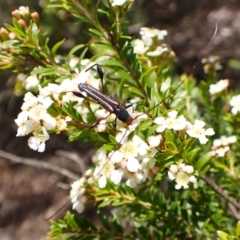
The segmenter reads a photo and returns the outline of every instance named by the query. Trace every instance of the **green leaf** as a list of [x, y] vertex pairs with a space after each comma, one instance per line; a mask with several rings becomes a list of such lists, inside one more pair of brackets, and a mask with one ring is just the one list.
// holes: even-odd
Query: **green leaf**
[[95, 29], [90, 28], [89, 31], [90, 32], [92, 36], [94, 36], [102, 38], [103, 37], [103, 33]]
[[71, 57], [75, 54], [75, 52], [79, 50], [85, 46], [84, 44], [81, 44], [77, 45], [71, 49], [67, 56], [67, 61], [70, 61]]
[[140, 80], [140, 81], [143, 85], [144, 86], [148, 86], [146, 87], [152, 88], [154, 86], [156, 78], [156, 73], [154, 72], [157, 68], [157, 66], [155, 67], [153, 67], [146, 71], [142, 76]]
[[186, 158], [192, 162], [193, 162], [194, 157], [203, 149], [200, 148], [196, 148], [190, 151], [186, 154]]
[[111, 205], [112, 201], [113, 200], [109, 198], [105, 198], [104, 201], [101, 202], [98, 206], [98, 207], [103, 208], [103, 207]]
[[152, 120], [148, 119], [146, 120], [141, 122], [140, 130], [143, 131], [147, 129], [149, 129], [152, 124]]
[[22, 27], [17, 21], [14, 17], [13, 21], [14, 27], [8, 24], [5, 24], [6, 28], [11, 32], [16, 34], [16, 36], [18, 36], [20, 38], [24, 38], [26, 37], [26, 33], [24, 31]]
[[240, 221], [238, 221], [236, 229], [236, 236], [239, 237], [240, 237]]
[[139, 97], [144, 98], [144, 96], [142, 92], [139, 88], [132, 86], [130, 86], [129, 89], [130, 92], [135, 94]]
[[56, 68], [49, 66], [50, 67], [45, 67], [37, 68], [32, 71], [32, 75], [36, 74], [36, 75], [40, 74], [44, 76], [50, 75], [54, 75], [58, 74], [58, 70], [57, 72]]
[[196, 170], [200, 171], [208, 164], [212, 157], [212, 154], [213, 153], [209, 152], [208, 153], [202, 156], [196, 163], [194, 167]]
[[131, 75], [127, 72], [123, 70], [117, 70], [115, 74], [121, 78], [121, 83], [123, 86], [126, 82], [127, 85], [131, 85], [134, 86], [136, 85], [134, 80], [132, 79]]
[[108, 66], [120, 68], [125, 69], [124, 65], [120, 62], [120, 61], [111, 59], [109, 60], [103, 60], [98, 63], [103, 66]]
[[22, 43], [18, 40], [6, 40], [8, 41], [4, 41], [4, 45], [9, 46], [17, 46], [21, 44]]
[[64, 39], [60, 41], [54, 45], [51, 51], [52, 55], [52, 56], [56, 56], [55, 55], [59, 47], [64, 43], [65, 39]]
[[173, 133], [172, 131], [166, 130], [165, 133], [165, 137], [167, 142], [170, 143], [172, 142], [173, 144], [175, 142], [175, 138], [176, 138]]
[[147, 134], [147, 136], [149, 136], [153, 135], [158, 127], [158, 125], [151, 125], [153, 126], [149, 127]]
[[174, 161], [170, 159], [174, 158], [175, 155], [171, 153], [159, 153], [158, 155], [154, 157], [157, 160], [156, 165], [158, 167], [159, 167], [163, 168], [168, 167], [172, 164], [174, 163]]
[[220, 240], [230, 240], [230, 236], [226, 233], [222, 231], [217, 231], [217, 235], [222, 239]]
[[165, 144], [166, 142], [167, 147], [171, 150], [176, 153], [178, 153], [178, 150], [176, 145], [172, 142], [167, 142], [166, 140]]
[[76, 131], [70, 135], [68, 140], [71, 142], [75, 141], [80, 138], [81, 138], [82, 131], [80, 130], [78, 131]]
[[95, 48], [99, 48], [101, 52], [105, 50], [107, 51], [108, 50], [115, 52], [115, 49], [110, 45], [106, 43], [102, 42], [94, 42], [91, 46]]

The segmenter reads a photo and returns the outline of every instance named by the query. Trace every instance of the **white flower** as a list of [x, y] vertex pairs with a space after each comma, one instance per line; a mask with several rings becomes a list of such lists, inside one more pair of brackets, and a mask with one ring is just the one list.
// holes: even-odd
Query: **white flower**
[[49, 138], [49, 136], [47, 132], [43, 126], [42, 129], [42, 133], [39, 132], [38, 135], [32, 136], [29, 138], [28, 143], [29, 147], [34, 150], [38, 150], [38, 152], [43, 152], [45, 149], [45, 140], [46, 142]]
[[105, 132], [107, 129], [107, 125], [105, 120], [104, 122], [102, 121], [98, 123], [97, 126], [97, 131], [100, 132]]
[[25, 87], [27, 91], [28, 90], [32, 89], [37, 88], [39, 84], [39, 80], [37, 76], [35, 75], [31, 75], [25, 79], [25, 85], [26, 83]]
[[106, 176], [101, 176], [98, 180], [98, 181], [99, 188], [104, 188], [105, 187], [107, 183], [107, 179]]
[[124, 171], [123, 173], [122, 169], [117, 169], [119, 170], [113, 170], [111, 173], [110, 180], [116, 185], [118, 185], [121, 181], [121, 180], [124, 175]]
[[134, 53], [141, 55], [145, 53], [148, 49], [148, 47], [146, 47], [143, 41], [144, 40], [137, 39], [136, 38], [133, 42]]
[[220, 157], [224, 157], [225, 155], [230, 149], [229, 145], [235, 143], [237, 140], [236, 136], [232, 136], [228, 137], [224, 136], [221, 136], [220, 139], [214, 139], [212, 147], [212, 155], [218, 155]]
[[39, 129], [39, 122], [32, 119], [30, 112], [26, 111], [22, 111], [21, 114], [20, 112], [17, 119], [15, 119], [15, 122], [18, 126], [18, 131], [16, 136], [23, 136], [27, 135], [33, 131]]
[[126, 166], [129, 172], [137, 172], [140, 166], [139, 161], [135, 158], [129, 158], [127, 162], [127, 166]]
[[179, 172], [178, 174], [177, 172], [175, 179], [176, 183], [177, 183], [175, 187], [176, 189], [180, 189], [182, 187], [185, 189], [189, 188], [188, 184], [189, 182], [189, 177], [187, 173], [183, 172]]
[[177, 111], [174, 110], [168, 113], [168, 117], [166, 119], [166, 128], [168, 129], [172, 129], [176, 131], [179, 130], [183, 130], [186, 126], [186, 119], [182, 116], [181, 116], [177, 118], [177, 113], [178, 115]]
[[183, 130], [186, 126], [187, 122], [185, 118], [182, 115], [177, 118], [177, 111], [173, 110], [174, 111], [170, 111], [167, 115], [167, 118], [161, 117], [159, 117], [155, 118], [154, 123], [155, 123], [160, 126], [155, 130], [158, 132], [162, 132], [166, 130], [164, 129], [172, 129], [176, 131], [181, 130]]
[[231, 144], [236, 142], [237, 141], [237, 137], [235, 136], [232, 136], [228, 137], [228, 143]]
[[146, 155], [149, 148], [149, 147], [139, 136], [135, 135], [134, 136], [132, 140], [133, 144], [138, 148], [138, 154], [142, 156]]
[[29, 14], [29, 7], [25, 6], [27, 7], [22, 6], [20, 7], [19, 8], [19, 13], [23, 16], [28, 16]]
[[120, 163], [123, 159], [123, 155], [121, 151], [116, 151], [109, 153], [109, 158], [111, 159], [112, 163], [116, 164], [114, 163]]
[[54, 130], [56, 127], [56, 123], [57, 125], [56, 119], [51, 116], [50, 114], [46, 113], [41, 116], [42, 124], [46, 129], [47, 130]]
[[159, 146], [160, 144], [163, 139], [162, 135], [158, 135], [156, 136], [152, 136], [148, 137], [148, 140], [147, 138], [150, 147], [154, 148], [155, 147]]
[[72, 80], [77, 80], [75, 81], [79, 84], [80, 83], [84, 83], [88, 80], [90, 75], [90, 71], [87, 71], [83, 70]]
[[140, 34], [142, 37], [143, 38], [152, 38], [156, 37], [159, 40], [163, 40], [166, 35], [167, 35], [167, 31], [165, 30], [161, 30], [153, 28], [142, 27], [140, 30]]
[[34, 96], [31, 92], [27, 92], [24, 97], [24, 102], [21, 108], [23, 112], [24, 111], [27, 111], [38, 104], [38, 100], [37, 97]]
[[204, 71], [205, 73], [209, 73], [211, 71], [216, 71], [222, 69], [222, 67], [219, 61], [219, 57], [217, 56], [209, 56], [211, 57], [202, 59], [202, 62], [204, 66]]
[[56, 130], [57, 130], [61, 131], [66, 130], [67, 126], [67, 122], [72, 120], [71, 119], [70, 117], [66, 117], [63, 119], [59, 117], [57, 117], [56, 122]]
[[39, 103], [41, 103], [45, 109], [47, 109], [52, 105], [53, 101], [51, 98], [51, 97], [48, 96], [46, 97], [39, 95], [38, 94], [38, 98], [37, 98]]
[[193, 173], [194, 171], [194, 170], [193, 166], [183, 164], [182, 162], [180, 165], [179, 163], [179, 169], [180, 171], [184, 171], [189, 174]]
[[123, 157], [127, 159], [136, 157], [138, 154], [138, 146], [135, 146], [137, 145], [132, 142], [134, 141], [128, 141], [127, 143], [123, 144], [120, 150], [123, 155]]
[[229, 80], [227, 79], [223, 80], [221, 80], [215, 84], [211, 84], [209, 89], [209, 93], [212, 95], [214, 95], [221, 92], [226, 89], [229, 85]]
[[165, 52], [169, 51], [168, 50], [168, 48], [166, 47], [159, 46], [153, 51], [151, 51], [147, 52], [147, 56], [153, 57], [160, 56]]
[[[79, 63], [79, 58], [75, 56], [74, 56], [72, 57], [71, 57], [69, 61], [69, 65], [71, 69], [75, 69], [76, 68], [78, 63]], [[77, 72], [77, 69], [76, 70]]]
[[169, 171], [171, 172], [169, 173], [176, 174], [179, 170], [179, 169], [178, 165], [174, 164], [173, 163], [170, 167]]
[[81, 60], [81, 65], [85, 67], [86, 67], [87, 70], [88, 66], [91, 62], [91, 60], [86, 58], [86, 59]]
[[189, 136], [194, 138], [198, 138], [201, 144], [205, 144], [208, 140], [206, 137], [206, 136], [210, 136], [215, 134], [214, 130], [212, 128], [204, 129], [205, 123], [205, 122], [199, 120], [195, 120], [194, 125], [189, 125], [189, 130], [188, 128], [187, 132]]
[[231, 111], [233, 115], [235, 115], [240, 112], [240, 95], [236, 95], [238, 96], [233, 96], [230, 101], [230, 105], [232, 106], [232, 110]]
[[114, 114], [110, 114], [107, 110], [103, 109], [98, 109], [97, 111], [96, 109], [95, 115], [97, 118], [101, 118], [105, 120], [105, 122], [111, 122], [115, 121], [116, 115]]
[[214, 155], [218, 155], [218, 157], [224, 157], [226, 153], [230, 150], [230, 147], [228, 146], [224, 146], [226, 147], [220, 147], [212, 151], [213, 156]]
[[163, 132], [166, 128], [166, 121], [164, 117], [158, 117], [154, 119], [154, 123], [158, 125], [160, 126], [156, 129], [156, 132]]
[[176, 122], [174, 126], [173, 125], [173, 130], [177, 131], [182, 130], [184, 130], [186, 128], [187, 124], [187, 122], [184, 116], [180, 115], [182, 116], [179, 116], [176, 120]]
[[196, 182], [196, 177], [193, 175], [189, 175], [192, 174], [194, 172], [194, 168], [193, 167], [189, 165], [184, 165], [186, 164], [182, 163], [178, 165], [175, 164], [171, 165], [169, 170], [168, 172], [168, 176], [170, 180], [175, 180], [176, 182], [175, 188], [178, 189], [179, 189], [183, 187], [185, 189], [189, 188], [189, 183], [192, 182], [192, 183]]
[[85, 205], [79, 201], [75, 202], [74, 202], [72, 206], [72, 209], [78, 212], [78, 213], [82, 213], [84, 211], [85, 207]]
[[221, 146], [226, 146], [230, 144], [235, 143], [237, 140], [236, 136], [232, 136], [228, 137], [224, 136], [221, 136], [220, 139], [215, 139], [213, 142], [213, 146], [218, 146], [216, 147], [223, 145]]
[[126, 181], [126, 185], [132, 188], [135, 188], [137, 186], [137, 182], [135, 178], [130, 178]]
[[70, 196], [72, 204], [72, 208], [78, 212], [78, 213], [82, 213], [84, 211], [85, 207], [85, 203], [87, 202], [87, 198], [84, 195], [86, 188], [85, 190], [84, 186], [86, 183], [85, 177], [80, 179], [74, 182], [73, 183], [71, 186]]
[[112, 0], [112, 4], [110, 5], [115, 6], [120, 6], [124, 4], [126, 4], [124, 3], [128, 0]]

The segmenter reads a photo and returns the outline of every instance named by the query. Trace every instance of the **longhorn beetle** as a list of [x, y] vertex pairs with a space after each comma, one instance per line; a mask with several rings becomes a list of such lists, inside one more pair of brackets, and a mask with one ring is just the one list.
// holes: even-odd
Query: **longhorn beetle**
[[[88, 97], [100, 104], [103, 108], [109, 112], [109, 115], [106, 117], [97, 119], [90, 127], [91, 128], [95, 127], [95, 126], [112, 114], [115, 114], [116, 118], [115, 119], [115, 127], [116, 125], [116, 120], [118, 119], [127, 125], [131, 125], [131, 124], [134, 120], [142, 115], [148, 113], [141, 113], [138, 115], [134, 117], [131, 116], [126, 109], [127, 109], [133, 106], [131, 104], [127, 105], [126, 105], [119, 103], [108, 96], [104, 93], [102, 93], [96, 89], [85, 83], [80, 83], [78, 86], [79, 90], [86, 93]], [[148, 110], [148, 112], [149, 112], [160, 105], [182, 85], [187, 77], [186, 77], [176, 88], [171, 91], [167, 97], [153, 107]], [[103, 81], [103, 72], [101, 66], [98, 64], [94, 64], [89, 68], [84, 71], [88, 71], [91, 69], [95, 66], [97, 67], [97, 72], [100, 78], [101, 82]], [[211, 44], [216, 35], [218, 29], [218, 25], [216, 24], [215, 30], [213, 35], [205, 50], [201, 55], [201, 59], [203, 57]], [[71, 199], [68, 201], [56, 212], [45, 220], [49, 220], [50, 219], [65, 207], [71, 200]], [[82, 98], [86, 98], [82, 93], [75, 91], [71, 92], [76, 96]], [[106, 161], [99, 172], [100, 175], [100, 173], [107, 163]], [[194, 69], [197, 64], [199, 62], [196, 62], [193, 67]], [[85, 187], [90, 184], [89, 182], [83, 187]], [[112, 156], [113, 155], [110, 155], [108, 161], [109, 161]], [[96, 179], [97, 175], [92, 180]], [[121, 140], [119, 143], [121, 144]], [[124, 139], [124, 134], [123, 137]]]
[[[91, 125], [90, 128], [92, 128], [96, 126], [100, 121], [106, 118], [112, 114], [116, 114], [115, 123], [115, 127], [117, 118], [128, 125], [130, 125], [134, 119], [132, 118], [126, 109], [132, 107], [132, 105], [131, 104], [127, 105], [121, 104], [114, 100], [110, 97], [101, 92], [89, 85], [85, 83], [81, 83], [77, 86], [81, 91], [86, 93], [90, 98], [94, 100], [98, 103], [106, 110], [110, 113], [107, 117], [103, 118], [99, 118], [96, 122]], [[100, 78], [101, 82], [103, 81], [103, 71], [100, 65], [98, 64], [94, 64], [89, 68], [84, 71], [88, 71], [91, 69], [95, 66], [97, 66], [97, 72]], [[85, 96], [79, 92], [73, 91], [73, 94], [79, 97], [84, 98], [85, 98]]]

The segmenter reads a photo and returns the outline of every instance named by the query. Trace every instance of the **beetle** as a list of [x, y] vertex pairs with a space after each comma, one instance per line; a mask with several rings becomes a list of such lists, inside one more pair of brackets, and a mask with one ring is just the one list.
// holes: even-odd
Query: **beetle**
[[[132, 104], [127, 104], [129, 105], [122, 104], [116, 101], [109, 96], [99, 91], [86, 83], [80, 83], [78, 86], [79, 90], [86, 93], [88, 97], [89, 97], [95, 101], [99, 104], [106, 110], [110, 113], [107, 117], [96, 119], [98, 120], [89, 127], [92, 128], [96, 126], [100, 121], [105, 119], [112, 114], [116, 114], [116, 117], [114, 122], [115, 128], [116, 126], [117, 119], [128, 125], [130, 125], [134, 119], [128, 112], [126, 109], [132, 107]], [[103, 71], [100, 65], [98, 64], [94, 64], [89, 68], [84, 71], [88, 71], [91, 69], [95, 66], [97, 66], [97, 71], [100, 78], [101, 82], [103, 81]], [[85, 98], [85, 97], [82, 93], [75, 91], [71, 92], [76, 96], [83, 98]]]

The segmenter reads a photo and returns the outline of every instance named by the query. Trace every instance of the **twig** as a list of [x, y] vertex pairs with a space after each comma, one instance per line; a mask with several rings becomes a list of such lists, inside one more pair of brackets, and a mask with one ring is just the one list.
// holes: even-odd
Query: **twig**
[[230, 203], [235, 207], [238, 209], [240, 209], [240, 203], [238, 202], [232, 197], [225, 193], [223, 189], [220, 187], [213, 181], [209, 178], [205, 176], [201, 175], [200, 177], [210, 186], [211, 186], [213, 190], [217, 192], [219, 195]]
[[235, 207], [230, 203], [228, 204], [229, 208], [230, 212], [231, 212], [232, 216], [236, 218], [236, 220], [240, 220], [240, 215]]
[[24, 158], [8, 153], [4, 151], [0, 150], [0, 157], [2, 157], [11, 161], [18, 163], [24, 164], [26, 165], [49, 170], [60, 173], [61, 174], [70, 178], [71, 179], [75, 180], [79, 179], [79, 176], [70, 171], [60, 167], [46, 162], [40, 161], [33, 159], [28, 158]]
[[87, 170], [83, 160], [82, 160], [78, 154], [74, 152], [70, 152], [62, 150], [56, 150], [55, 153], [56, 155], [63, 156], [79, 164], [80, 168], [83, 174], [84, 172], [85, 174], [86, 170]]

